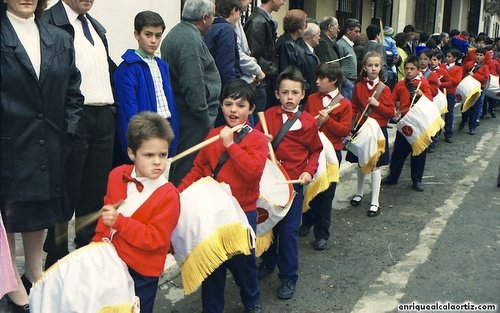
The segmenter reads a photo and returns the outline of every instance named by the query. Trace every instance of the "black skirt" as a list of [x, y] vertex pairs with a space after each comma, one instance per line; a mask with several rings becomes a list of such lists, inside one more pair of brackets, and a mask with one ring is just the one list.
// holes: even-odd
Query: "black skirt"
[[[387, 127], [385, 126], [381, 126], [381, 129], [384, 135], [385, 139], [385, 151], [380, 157], [376, 165], [378, 167], [385, 166], [383, 165], [388, 165], [390, 162], [390, 156], [389, 147], [388, 136]], [[355, 155], [350, 151], [348, 151], [346, 157], [346, 161], [353, 163], [358, 163], [358, 157]]]
[[40, 201], [16, 202], [0, 202], [0, 209], [5, 227], [7, 233], [31, 232], [46, 229], [55, 225], [56, 223], [64, 220], [63, 216], [62, 203], [61, 198], [51, 199], [52, 200]]

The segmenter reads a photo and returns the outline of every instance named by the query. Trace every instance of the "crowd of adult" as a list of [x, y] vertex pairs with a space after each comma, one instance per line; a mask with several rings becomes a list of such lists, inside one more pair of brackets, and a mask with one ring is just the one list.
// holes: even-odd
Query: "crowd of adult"
[[[113, 165], [129, 163], [125, 134], [130, 117], [141, 111], [155, 111], [172, 124], [176, 138], [170, 148], [170, 154], [180, 153], [202, 141], [214, 126], [224, 124], [219, 107], [222, 87], [229, 81], [240, 78], [256, 88], [255, 113], [279, 104], [275, 95], [277, 75], [293, 66], [304, 76], [305, 96], [301, 104], [305, 105], [309, 95], [318, 92], [319, 81], [327, 76], [327, 70], [318, 70], [319, 64], [333, 64], [340, 72], [335, 83], [344, 98], [352, 101], [356, 83], [366, 78], [366, 57], [381, 56], [379, 80], [393, 90], [399, 81], [408, 80], [409, 64], [425, 64], [421, 59], [430, 58], [430, 66], [420, 67], [418, 76], [425, 80], [431, 72], [445, 68], [435, 87], [442, 89], [448, 81], [440, 79], [453, 67], [460, 68], [460, 77], [473, 76], [481, 82], [483, 90], [476, 104], [461, 120], [459, 131], [468, 123], [470, 135], [475, 134], [481, 118], [488, 114], [494, 117], [497, 100], [486, 98], [484, 89], [490, 75], [500, 74], [500, 38], [491, 39], [484, 32], [474, 36], [465, 31], [452, 30], [448, 33], [425, 34], [409, 24], [398, 34], [390, 26], [369, 25], [363, 35], [359, 20], [350, 17], [342, 24], [332, 15], [317, 21], [308, 17], [305, 11], [296, 9], [287, 11], [282, 22], [283, 35], [278, 38], [278, 23], [270, 16], [284, 5], [284, 0], [263, 0], [242, 23], [241, 13], [248, 10], [249, 0], [187, 0], [183, 7], [181, 21], [169, 31], [161, 42], [165, 26], [160, 16], [152, 11], [141, 12], [136, 17], [134, 34], [140, 48], [126, 50], [119, 68], [110, 58], [105, 28], [89, 14], [94, 1], [60, 0], [46, 11], [47, 0], [29, 1], [8, 0], [1, 2], [1, 115], [0, 212], [8, 237], [13, 261], [16, 253], [14, 233], [22, 233], [25, 256], [25, 273], [21, 275], [15, 270], [15, 278], [21, 287], [7, 294], [15, 312], [29, 312], [28, 296], [31, 285], [42, 275], [43, 250], [47, 253], [45, 269], [68, 253], [68, 221], [75, 215], [75, 246], [79, 248], [91, 242], [96, 224], [91, 216], [102, 208], [109, 173]], [[196, 153], [173, 163], [169, 179], [177, 186], [191, 169]], [[449, 103], [445, 131], [445, 141], [452, 143], [453, 107]], [[395, 184], [398, 178], [388, 177], [381, 184]], [[252, 114], [251, 123], [258, 123], [257, 114]], [[414, 184], [414, 190], [423, 191], [421, 184]], [[433, 57], [440, 61], [438, 65], [432, 65]], [[154, 54], [160, 47], [161, 59]], [[260, 312], [259, 306], [247, 311]], [[427, 151], [434, 152], [435, 143]], [[361, 202], [359, 197], [350, 203]], [[378, 205], [371, 217], [378, 213]]]

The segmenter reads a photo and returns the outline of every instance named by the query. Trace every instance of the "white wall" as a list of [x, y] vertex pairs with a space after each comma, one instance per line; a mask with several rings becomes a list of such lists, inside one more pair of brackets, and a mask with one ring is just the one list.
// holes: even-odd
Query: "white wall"
[[[133, 35], [133, 20], [136, 14], [141, 11], [148, 10], [154, 11], [160, 14], [164, 20], [167, 27], [164, 36], [180, 19], [180, 0], [122, 0], [118, 1], [102, 0], [95, 0], [93, 7], [88, 13], [95, 17], [107, 30], [107, 38], [109, 43], [110, 53], [113, 60], [118, 64], [121, 62], [121, 55], [129, 48], [137, 48], [137, 43]], [[57, 2], [57, 0], [49, 0], [49, 6]]]

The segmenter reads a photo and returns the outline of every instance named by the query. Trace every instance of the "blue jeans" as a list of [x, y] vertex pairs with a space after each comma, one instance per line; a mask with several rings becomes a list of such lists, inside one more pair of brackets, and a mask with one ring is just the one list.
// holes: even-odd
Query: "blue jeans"
[[454, 93], [450, 94], [447, 94], [448, 111], [445, 115], [445, 124], [444, 128], [445, 134], [445, 138], [451, 138], [453, 134], [453, 117], [455, 102], [456, 102], [455, 95]]

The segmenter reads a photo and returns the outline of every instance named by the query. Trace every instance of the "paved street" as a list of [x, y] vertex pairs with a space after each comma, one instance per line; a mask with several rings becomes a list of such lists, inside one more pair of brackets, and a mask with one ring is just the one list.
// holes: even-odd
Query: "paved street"
[[[458, 304], [470, 302], [476, 304], [487, 303], [500, 305], [500, 188], [496, 187], [497, 170], [500, 163], [500, 120], [489, 118], [483, 119], [475, 137], [463, 132], [456, 132], [452, 145], [441, 141], [435, 153], [429, 154], [423, 180], [425, 191], [421, 193], [412, 190], [408, 162], [405, 166], [399, 184], [395, 186], [383, 186], [380, 198], [382, 210], [379, 216], [372, 218], [365, 216], [371, 196], [368, 177], [366, 183], [366, 192], [361, 206], [354, 208], [349, 205], [350, 198], [356, 190], [356, 169], [347, 163], [342, 166], [342, 175], [334, 203], [333, 230], [327, 250], [319, 252], [312, 249], [312, 232], [308, 237], [300, 238], [300, 253], [299, 279], [295, 296], [292, 300], [285, 301], [275, 298], [279, 282], [275, 274], [261, 282], [261, 300], [264, 312], [396, 312], [399, 304], [448, 302]], [[179, 276], [161, 285], [158, 293], [155, 312], [201, 312], [201, 295], [198, 291], [184, 299]], [[229, 275], [226, 286], [226, 312], [244, 312], [236, 286]], [[0, 303], [0, 312], [9, 312], [3, 299]], [[459, 119], [457, 107], [454, 115]]]

